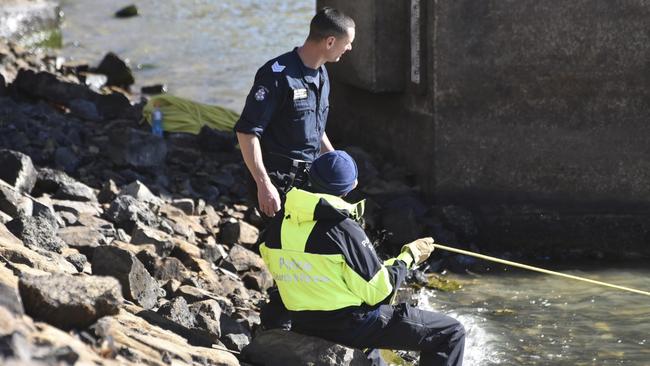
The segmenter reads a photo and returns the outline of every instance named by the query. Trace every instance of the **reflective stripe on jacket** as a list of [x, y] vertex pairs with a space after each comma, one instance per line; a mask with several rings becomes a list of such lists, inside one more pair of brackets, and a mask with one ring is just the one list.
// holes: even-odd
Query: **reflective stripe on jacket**
[[284, 211], [274, 219], [267, 229], [265, 241], [260, 247], [261, 254], [275, 280], [285, 306], [292, 311], [329, 311], [366, 304], [371, 306], [389, 301], [395, 290], [403, 280], [413, 260], [407, 252], [384, 263], [377, 257], [372, 244], [358, 223], [350, 217], [360, 217], [362, 204], [349, 204], [339, 197], [323, 194], [316, 194], [294, 188], [287, 193]]

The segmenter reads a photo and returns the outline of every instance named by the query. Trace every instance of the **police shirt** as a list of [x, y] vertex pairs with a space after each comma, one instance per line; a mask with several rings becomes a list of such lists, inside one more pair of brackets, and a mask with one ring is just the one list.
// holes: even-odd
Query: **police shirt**
[[322, 136], [325, 130], [329, 107], [328, 99], [330, 86], [326, 69], [323, 65], [317, 70], [306, 68], [295, 49], [269, 61], [257, 71], [253, 86], [247, 98], [244, 109], [234, 129], [238, 132], [257, 135], [260, 140], [265, 163], [267, 169], [281, 169], [280, 166], [272, 166], [275, 159], [270, 159], [269, 156], [278, 156], [312, 162], [320, 153]]

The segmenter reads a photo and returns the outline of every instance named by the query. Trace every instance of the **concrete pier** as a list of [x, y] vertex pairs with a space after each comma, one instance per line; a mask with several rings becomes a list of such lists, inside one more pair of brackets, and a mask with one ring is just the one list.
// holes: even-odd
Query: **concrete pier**
[[561, 246], [633, 253], [650, 253], [650, 144], [646, 141], [650, 135], [650, 36], [647, 30], [650, 4], [643, 1], [578, 0], [567, 2], [532, 1], [414, 0], [318, 0], [317, 6], [334, 6], [351, 15], [357, 23], [357, 41], [340, 63], [328, 67], [333, 83], [328, 134], [339, 144], [358, 144], [376, 152], [389, 155], [413, 169], [427, 195], [438, 204], [461, 204], [482, 218], [482, 243], [501, 248]]

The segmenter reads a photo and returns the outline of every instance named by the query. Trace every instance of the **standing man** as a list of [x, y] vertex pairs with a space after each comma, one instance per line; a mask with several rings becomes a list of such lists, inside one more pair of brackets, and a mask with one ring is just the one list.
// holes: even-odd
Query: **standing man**
[[357, 167], [353, 159], [344, 151], [332, 151], [322, 155], [314, 161], [309, 174], [311, 192], [295, 188], [288, 192], [282, 214], [274, 218], [267, 229], [266, 240], [260, 247], [260, 252], [278, 287], [282, 300], [291, 313], [293, 331], [326, 339], [357, 348], [382, 348], [420, 351], [420, 366], [462, 366], [465, 337], [464, 327], [456, 320], [443, 314], [419, 309], [404, 303], [392, 304], [395, 295], [410, 268], [425, 261], [434, 249], [433, 238], [423, 238], [404, 245], [400, 255], [384, 262], [378, 258], [371, 242], [357, 222], [361, 213], [358, 205], [350, 204], [341, 199], [357, 185]]
[[257, 191], [257, 200], [261, 212], [271, 218], [280, 210], [282, 198], [291, 187], [302, 187], [307, 181], [307, 173], [312, 161], [322, 153], [334, 150], [325, 132], [329, 106], [328, 98], [330, 86], [327, 72], [324, 66], [325, 62], [337, 62], [345, 52], [351, 50], [355, 34], [355, 24], [353, 20], [336, 9], [326, 7], [317, 12], [311, 21], [309, 35], [302, 46], [269, 61], [257, 71], [253, 85], [240, 118], [235, 127], [240, 148], [246, 165], [255, 183], [255, 187], [248, 187]]

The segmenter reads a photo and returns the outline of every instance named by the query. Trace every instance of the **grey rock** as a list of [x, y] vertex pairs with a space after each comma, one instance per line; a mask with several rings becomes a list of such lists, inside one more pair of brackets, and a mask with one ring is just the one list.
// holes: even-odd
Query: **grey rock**
[[156, 252], [159, 256], [164, 257], [169, 256], [175, 246], [170, 235], [159, 230], [153, 229], [142, 224], [137, 224], [131, 235], [131, 244], [141, 245], [142, 244], [153, 244], [156, 248]]
[[40, 216], [26, 217], [28, 216], [18, 216], [5, 225], [16, 237], [20, 238], [27, 247], [34, 249], [36, 248], [57, 253], [61, 253], [63, 248], [67, 247], [66, 243], [57, 236], [57, 227], [52, 224], [51, 220]]
[[119, 285], [115, 279], [110, 277], [57, 275], [50, 276], [27, 276], [20, 279], [19, 284], [19, 289], [25, 308], [25, 312], [35, 319], [44, 321], [63, 329], [84, 328], [92, 324], [103, 316], [117, 314], [122, 298]]
[[213, 299], [196, 302], [189, 306], [190, 312], [194, 315], [195, 325], [196, 327], [201, 328], [207, 331], [217, 339], [221, 337], [220, 321], [221, 313], [221, 307], [217, 301]]
[[124, 195], [129, 195], [135, 198], [139, 201], [148, 203], [152, 204], [156, 206], [161, 206], [163, 202], [160, 198], [153, 194], [148, 188], [148, 187], [141, 182], [137, 180], [123, 187], [119, 192]]
[[95, 70], [95, 72], [106, 75], [107, 77], [107, 85], [127, 88], [134, 83], [134, 78], [131, 70], [126, 63], [115, 54], [111, 52], [108, 52]]
[[86, 256], [80, 253], [71, 253], [73, 254], [66, 255], [65, 258], [68, 262], [72, 264], [79, 272], [83, 272], [84, 268], [88, 261]]
[[80, 163], [79, 155], [70, 148], [66, 146], [62, 147], [58, 147], [55, 152], [54, 157], [55, 165], [61, 168], [68, 173], [72, 173], [76, 171]]
[[132, 232], [137, 223], [142, 223], [147, 226], [156, 226], [159, 221], [158, 217], [154, 214], [147, 204], [137, 201], [134, 197], [127, 195], [120, 195], [112, 202], [105, 214], [106, 218], [114, 223], [118, 228], [122, 228], [128, 232]]
[[34, 190], [36, 195], [45, 193], [52, 194], [52, 197], [57, 199], [77, 201], [87, 201], [96, 202], [97, 200], [93, 190], [88, 186], [76, 180], [65, 173], [60, 171], [47, 168], [43, 168], [38, 171], [38, 176]]
[[158, 293], [158, 285], [154, 278], [150, 276], [143, 264], [131, 253], [125, 250], [111, 246], [101, 246], [95, 249], [91, 262], [93, 275], [110, 276], [117, 278], [122, 287], [122, 292], [125, 298], [135, 302], [146, 309], [150, 309], [156, 305]]
[[51, 199], [50, 201], [53, 208], [55, 212], [68, 212], [73, 214], [78, 217], [82, 214], [95, 215], [100, 215], [102, 211], [100, 207], [96, 202], [92, 202], [86, 201], [87, 202], [66, 200]]
[[246, 288], [258, 291], [263, 292], [267, 290], [273, 286], [273, 280], [272, 276], [269, 271], [265, 270], [258, 271], [251, 271], [246, 273], [242, 276], [242, 280]]
[[226, 334], [220, 339], [223, 343], [228, 349], [233, 350], [240, 352], [248, 345], [250, 341], [250, 337], [249, 337], [244, 334]]
[[81, 253], [88, 256], [92, 256], [95, 248], [101, 245], [107, 241], [105, 236], [100, 233], [96, 229], [83, 226], [70, 226], [58, 230], [58, 236], [70, 247], [76, 249]]
[[61, 218], [61, 219], [65, 224], [66, 228], [68, 226], [74, 225], [78, 223], [78, 217], [75, 213], [64, 211], [59, 211], [55, 213]]
[[259, 229], [243, 221], [231, 218], [222, 224], [220, 238], [222, 243], [229, 244], [235, 244], [237, 243], [247, 245], [254, 245], [257, 241], [259, 237]]
[[156, 279], [161, 281], [176, 280], [180, 282], [185, 282], [191, 278], [191, 273], [183, 264], [179, 259], [173, 257], [169, 257], [161, 260], [161, 262], [154, 271], [154, 276]]
[[258, 270], [266, 268], [262, 258], [257, 254], [252, 251], [245, 248], [239, 245], [234, 245], [229, 252], [227, 261], [231, 263], [238, 272], [247, 271], [251, 269], [255, 269]]
[[147, 132], [130, 128], [125, 129], [127, 130], [113, 131], [109, 134], [110, 142], [108, 149], [108, 153], [112, 161], [118, 165], [129, 165], [138, 168], [152, 168], [164, 165], [167, 154], [167, 147], [164, 138], [153, 135]]
[[4, 307], [15, 314], [24, 314], [24, 310], [21, 298], [18, 291], [18, 278], [13, 274], [11, 270], [7, 269], [4, 264], [0, 264], [0, 307]]
[[183, 297], [176, 297], [169, 302], [161, 306], [157, 313], [178, 324], [183, 326], [187, 328], [192, 328], [194, 325], [194, 315], [190, 310], [186, 301]]
[[20, 215], [29, 216], [33, 215], [33, 200], [23, 195], [13, 187], [1, 180], [0, 181], [0, 210], [8, 215], [12, 217], [16, 217]]
[[350, 348], [318, 338], [303, 335], [293, 332], [276, 329], [262, 332], [255, 337], [242, 351], [243, 358], [250, 362], [262, 364], [269, 366], [298, 365], [331, 366], [371, 366], [370, 362], [361, 350]]
[[29, 156], [19, 152], [5, 149], [1, 149], [0, 152], [0, 175], [0, 179], [10, 184], [20, 193], [30, 193], [36, 183], [37, 173]]
[[106, 237], [112, 237], [116, 236], [116, 230], [113, 224], [110, 222], [100, 218], [93, 215], [83, 213], [78, 216], [78, 224], [98, 232]]
[[110, 203], [118, 196], [120, 192], [115, 182], [111, 179], [103, 184], [101, 189], [97, 196], [97, 200], [101, 203]]

